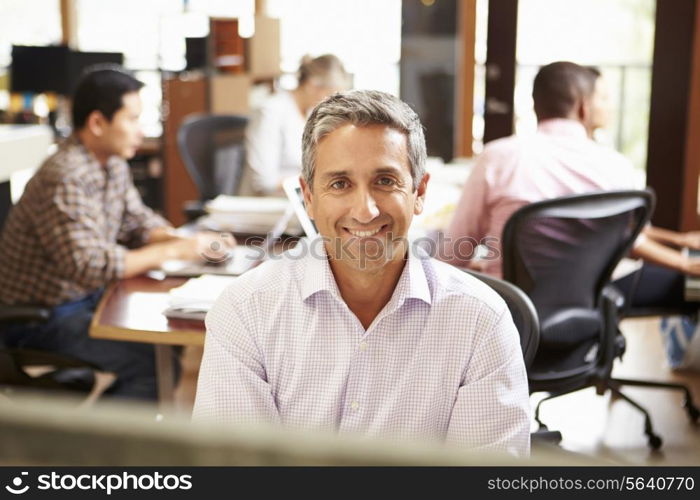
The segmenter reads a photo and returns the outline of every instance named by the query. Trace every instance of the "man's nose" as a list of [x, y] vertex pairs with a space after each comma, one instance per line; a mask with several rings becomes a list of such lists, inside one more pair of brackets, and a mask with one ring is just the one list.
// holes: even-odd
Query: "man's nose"
[[367, 224], [379, 216], [380, 212], [375, 199], [370, 190], [366, 189], [358, 189], [355, 194], [351, 211], [351, 215], [358, 223]]

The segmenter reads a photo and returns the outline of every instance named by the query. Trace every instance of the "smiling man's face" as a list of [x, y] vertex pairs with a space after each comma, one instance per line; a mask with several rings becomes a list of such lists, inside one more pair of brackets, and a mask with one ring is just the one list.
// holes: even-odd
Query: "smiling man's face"
[[320, 141], [316, 151], [315, 171], [311, 187], [302, 182], [307, 210], [326, 242], [326, 250], [331, 258], [359, 270], [370, 270], [385, 266], [389, 261], [404, 259], [406, 246], [395, 243], [405, 241], [413, 216], [421, 213], [428, 179], [427, 173], [414, 191], [407, 151], [407, 136], [396, 129], [381, 125], [358, 126], [347, 124], [332, 132]]

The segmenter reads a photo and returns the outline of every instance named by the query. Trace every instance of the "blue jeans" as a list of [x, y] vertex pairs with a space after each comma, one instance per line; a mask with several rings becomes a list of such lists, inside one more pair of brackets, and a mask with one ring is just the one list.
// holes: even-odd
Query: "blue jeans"
[[688, 315], [696, 313], [698, 309], [698, 302], [687, 302], [684, 297], [685, 275], [679, 272], [651, 264], [645, 263], [640, 270], [617, 280], [612, 283], [624, 294], [627, 300], [631, 297], [631, 307], [646, 308], [674, 308]]
[[[95, 339], [88, 336], [89, 327], [96, 307], [102, 294], [101, 289], [79, 300], [62, 304], [55, 307], [49, 320], [45, 323], [31, 325], [21, 324], [14, 324], [4, 328], [3, 341], [9, 347], [47, 350], [71, 356], [94, 364], [104, 371], [112, 372], [117, 375], [117, 381], [105, 392], [115, 396], [151, 400], [157, 399], [157, 386], [155, 370], [155, 353], [153, 345], [135, 342], [127, 342]], [[179, 367], [179, 360], [175, 360], [174, 366]]]

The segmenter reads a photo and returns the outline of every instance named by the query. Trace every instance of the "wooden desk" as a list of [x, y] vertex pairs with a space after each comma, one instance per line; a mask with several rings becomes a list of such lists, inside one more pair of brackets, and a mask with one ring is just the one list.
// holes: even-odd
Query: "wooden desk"
[[116, 282], [107, 289], [92, 319], [89, 333], [91, 337], [112, 340], [151, 343], [155, 346], [159, 401], [162, 408], [173, 403], [175, 383], [173, 360], [173, 345], [204, 345], [205, 328], [203, 321], [175, 319], [169, 319], [162, 314], [168, 303], [168, 290], [182, 284], [187, 280], [179, 278], [169, 278], [157, 280], [141, 276]]

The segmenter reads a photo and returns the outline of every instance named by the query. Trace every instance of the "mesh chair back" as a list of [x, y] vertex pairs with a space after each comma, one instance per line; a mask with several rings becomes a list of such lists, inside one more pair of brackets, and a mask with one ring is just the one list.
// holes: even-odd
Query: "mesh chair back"
[[538, 312], [541, 325], [541, 343], [544, 347], [575, 345], [585, 339], [599, 336], [601, 328], [601, 318], [598, 310], [602, 289], [609, 281], [613, 270], [630, 249], [652, 212], [654, 197], [650, 191], [614, 191], [564, 197], [527, 205], [514, 213], [505, 226], [503, 236], [504, 279], [519, 286], [532, 300]]
[[179, 151], [184, 165], [198, 188], [201, 200], [205, 201], [213, 198], [220, 194], [236, 195], [238, 189], [245, 159], [244, 140], [245, 128], [249, 120], [245, 117], [234, 115], [196, 115], [187, 119], [180, 127], [177, 138]]
[[532, 302], [526, 294], [516, 286], [503, 280], [498, 279], [481, 273], [466, 270], [464, 271], [480, 280], [497, 292], [505, 302], [513, 318], [514, 323], [519, 333], [521, 347], [526, 368], [529, 368], [535, 356], [538, 347], [539, 339], [539, 323], [537, 313]]

